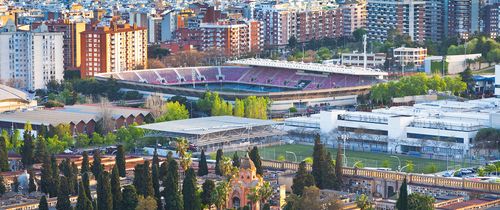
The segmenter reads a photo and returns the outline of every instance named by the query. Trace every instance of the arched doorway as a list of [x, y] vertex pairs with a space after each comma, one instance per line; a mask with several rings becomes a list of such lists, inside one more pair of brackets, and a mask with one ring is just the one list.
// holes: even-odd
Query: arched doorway
[[233, 205], [233, 208], [239, 208], [240, 206], [240, 201], [239, 197], [233, 197], [232, 201]]

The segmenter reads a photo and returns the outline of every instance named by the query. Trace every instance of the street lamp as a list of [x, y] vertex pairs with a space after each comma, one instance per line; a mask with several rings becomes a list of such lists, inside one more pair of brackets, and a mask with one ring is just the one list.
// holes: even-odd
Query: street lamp
[[391, 156], [389, 157], [396, 158], [397, 159], [399, 164], [398, 165], [398, 171], [400, 172], [402, 170], [401, 165], [401, 161], [399, 157], [397, 156]]
[[297, 162], [297, 157], [295, 153], [290, 151], [285, 151], [286, 154], [292, 154], [294, 157], [295, 158], [295, 162]]
[[339, 137], [343, 140], [343, 151], [344, 161], [343, 165], [347, 165], [346, 149], [345, 147], [346, 145], [346, 141], [348, 138], [349, 137], [345, 134], [343, 134]]

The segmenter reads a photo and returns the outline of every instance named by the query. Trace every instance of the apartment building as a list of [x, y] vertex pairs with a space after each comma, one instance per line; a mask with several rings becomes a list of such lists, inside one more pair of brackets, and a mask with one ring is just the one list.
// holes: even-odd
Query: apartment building
[[343, 22], [342, 9], [338, 8], [313, 6], [300, 4], [298, 5], [287, 5], [260, 5], [255, 12], [256, 19], [262, 22], [262, 31], [265, 46], [286, 46], [291, 37], [295, 37], [298, 42], [306, 42], [314, 39], [331, 38], [339, 37], [343, 35]]
[[[44, 22], [47, 27], [49, 32], [61, 32], [65, 35], [63, 36], [64, 60], [64, 70], [74, 70], [80, 68], [81, 52], [81, 42], [80, 33], [84, 31], [86, 26], [85, 22], [72, 21], [68, 19], [53, 21]], [[41, 22], [37, 22], [32, 25], [32, 29], [36, 29], [43, 23]]]
[[444, 35], [445, 25], [445, 14], [445, 5], [444, 7], [446, 1], [440, 0], [427, 0], [425, 4], [425, 39], [433, 41], [441, 41]]
[[120, 25], [111, 22], [111, 26], [91, 26], [81, 33], [81, 73], [82, 77], [91, 77], [98, 73], [127, 71], [137, 69], [147, 68], [147, 51], [148, 47], [147, 42], [148, 38], [146, 29], [135, 25], [132, 26], [128, 24]]
[[241, 21], [236, 23], [220, 22], [214, 24], [208, 23], [204, 23], [200, 24], [201, 33], [202, 37], [201, 50], [206, 51], [211, 49], [222, 50], [227, 56], [236, 56], [238, 57], [252, 52], [256, 53], [261, 51], [260, 22], [258, 21], [249, 21], [245, 22]]
[[493, 3], [489, 4], [484, 7], [484, 11], [482, 17], [484, 25], [484, 33], [492, 38], [496, 38], [496, 37], [500, 36], [500, 2], [496, 2], [498, 3]]
[[59, 81], [63, 79], [63, 59], [64, 61], [63, 46], [64, 34], [61, 32], [49, 32], [48, 27], [43, 24], [35, 30], [29, 31], [17, 31], [16, 27], [12, 21], [9, 21], [0, 34], [0, 69], [0, 81], [5, 84], [21, 89], [32, 91], [39, 89], [44, 89], [49, 81], [54, 80]]
[[445, 30], [445, 36], [458, 36], [463, 39], [468, 39], [471, 35], [480, 31], [480, 27], [479, 14], [480, 4], [479, 0], [448, 0], [447, 11], [448, 21], [444, 23], [447, 24], [447, 30]]
[[[354, 53], [343, 53], [341, 57], [341, 61], [342, 65], [363, 67], [364, 65], [364, 54], [362, 53], [352, 52]], [[386, 60], [386, 54], [384, 53], [367, 53], [366, 56], [366, 61], [367, 67], [372, 68], [378, 68], [384, 65], [384, 64]]]
[[427, 49], [423, 48], [415, 48], [401, 47], [393, 50], [393, 54], [394, 60], [395, 63], [400, 65], [418, 67], [423, 65], [424, 61], [427, 56]]
[[343, 23], [343, 35], [346, 36], [352, 36], [352, 33], [357, 29], [366, 27], [367, 11], [367, 6], [366, 1], [361, 1], [357, 3], [352, 3], [344, 4], [341, 6], [344, 25]]
[[368, 14], [367, 23], [368, 39], [375, 41], [384, 41], [387, 39], [388, 33], [391, 29], [397, 30], [404, 34], [409, 35], [412, 41], [423, 42], [425, 38], [425, 1], [419, 0], [368, 0], [367, 9]]

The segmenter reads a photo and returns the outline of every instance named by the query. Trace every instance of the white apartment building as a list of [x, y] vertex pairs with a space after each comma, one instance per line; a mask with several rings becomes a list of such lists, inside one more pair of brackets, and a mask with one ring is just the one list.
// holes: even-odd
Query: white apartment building
[[341, 110], [323, 111], [318, 115], [311, 117], [290, 118], [285, 120], [285, 126], [301, 127], [310, 129], [314, 128], [324, 136], [327, 144], [336, 144], [338, 139], [346, 138], [346, 143], [349, 148], [364, 151], [403, 152], [415, 152], [437, 156], [463, 157], [463, 155], [471, 155], [471, 149], [473, 145], [475, 136], [479, 129], [489, 127], [500, 128], [500, 98], [488, 98], [464, 102], [446, 101], [439, 101], [416, 104], [412, 106], [405, 106], [377, 109], [370, 112], [347, 111]]
[[58, 81], [63, 80], [64, 63], [63, 54], [63, 32], [48, 32], [46, 25], [41, 25], [38, 29], [31, 31], [17, 31], [15, 26], [12, 24], [5, 27], [5, 31], [0, 32], [0, 81], [11, 86], [32, 91], [38, 89], [44, 89], [49, 81], [54, 80]]
[[[364, 65], [364, 54], [362, 53], [352, 52], [354, 53], [346, 53], [342, 54], [341, 61], [342, 65], [351, 66], [356, 66], [363, 67]], [[368, 53], [366, 54], [367, 60], [366, 58], [367, 67], [373, 68], [377, 68], [378, 67], [383, 66], [386, 60], [386, 54], [384, 53]]]
[[393, 52], [394, 62], [402, 66], [409, 66], [418, 67], [423, 65], [424, 61], [427, 56], [427, 49], [425, 48], [414, 48], [404, 47], [400, 47], [393, 50]]

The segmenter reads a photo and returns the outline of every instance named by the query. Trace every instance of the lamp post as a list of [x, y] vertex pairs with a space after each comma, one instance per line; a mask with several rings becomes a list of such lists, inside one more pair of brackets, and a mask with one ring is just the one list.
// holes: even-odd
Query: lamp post
[[294, 157], [296, 163], [297, 161], [297, 157], [295, 153], [290, 151], [285, 151], [285, 154], [292, 154]]
[[398, 161], [398, 171], [401, 171], [402, 170], [401, 165], [401, 161], [399, 157], [397, 156], [391, 156], [389, 157], [396, 158]]
[[343, 134], [340, 136], [343, 141], [343, 151], [344, 161], [343, 165], [347, 165], [346, 149], [345, 147], [346, 145], [346, 141], [348, 138], [349, 137], [345, 134]]

